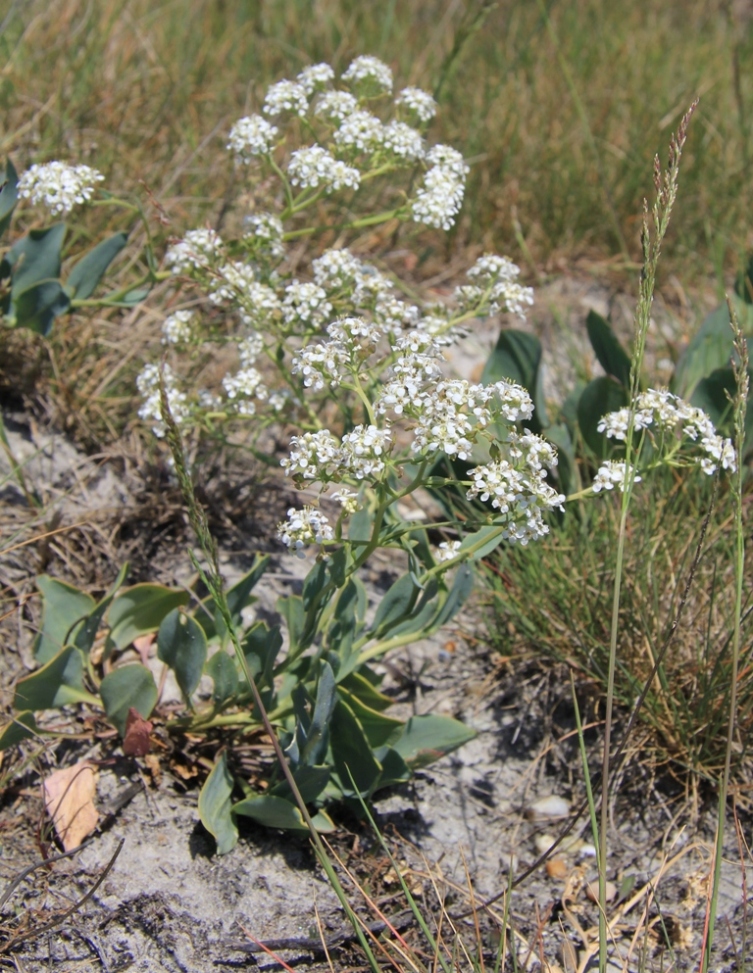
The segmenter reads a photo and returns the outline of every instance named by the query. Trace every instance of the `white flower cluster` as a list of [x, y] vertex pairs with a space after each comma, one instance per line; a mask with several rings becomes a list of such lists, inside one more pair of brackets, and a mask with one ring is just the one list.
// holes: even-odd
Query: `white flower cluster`
[[192, 320], [195, 316], [193, 312], [188, 310], [179, 310], [168, 316], [163, 323], [162, 330], [162, 343], [166, 345], [179, 345], [186, 344], [191, 341], [193, 334]]
[[420, 123], [425, 123], [431, 120], [436, 114], [438, 107], [436, 102], [432, 95], [419, 88], [410, 86], [403, 89], [395, 100], [395, 105], [405, 107], [408, 111], [414, 113]]
[[[463, 460], [468, 459], [479, 431], [487, 426], [496, 413], [511, 423], [531, 418], [533, 411], [533, 404], [526, 390], [514, 383], [505, 380], [486, 386], [471, 383], [463, 379], [441, 379], [441, 346], [432, 336], [421, 330], [414, 330], [399, 338], [394, 345], [402, 353], [392, 367], [392, 377], [383, 386], [376, 407], [380, 415], [390, 411], [414, 420], [412, 450], [415, 454], [425, 455], [439, 450]], [[521, 438], [518, 448], [535, 449], [544, 457], [546, 445], [543, 440], [529, 441]]]
[[276, 117], [287, 112], [304, 117], [308, 110], [308, 101], [306, 89], [301, 83], [283, 80], [270, 86], [267, 92], [262, 109], [265, 115]]
[[448, 230], [454, 225], [455, 219], [461, 208], [465, 190], [465, 180], [469, 170], [460, 153], [448, 146], [436, 145], [426, 154], [426, 161], [431, 167], [425, 175], [423, 183], [411, 205], [413, 219], [432, 227]]
[[[287, 474], [295, 478], [324, 482], [350, 477], [360, 480], [379, 476], [385, 468], [385, 458], [391, 447], [391, 431], [372, 425], [359, 425], [339, 440], [327, 429], [292, 437], [290, 455], [280, 462]], [[350, 506], [351, 494], [346, 497], [341, 494], [337, 497], [344, 506]]]
[[519, 543], [524, 546], [531, 540], [540, 539], [550, 531], [543, 518], [547, 512], [555, 509], [562, 510], [566, 498], [545, 482], [545, 470], [537, 470], [538, 457], [527, 455], [516, 466], [503, 458], [470, 470], [471, 486], [467, 493], [469, 499], [478, 498], [485, 502], [490, 500], [492, 506], [505, 516], [505, 529], [502, 536], [511, 543]]
[[34, 164], [19, 178], [17, 189], [20, 198], [28, 198], [35, 204], [41, 203], [54, 215], [66, 215], [75, 205], [85, 203], [91, 199], [97, 183], [104, 180], [104, 176], [97, 170], [85, 165], [72, 166], [59, 161], [55, 161], [45, 164]]
[[268, 155], [279, 132], [277, 128], [259, 115], [252, 115], [240, 119], [232, 128], [229, 135], [227, 146], [235, 155], [237, 164], [248, 164], [256, 157]]
[[291, 325], [299, 323], [306, 325], [320, 325], [332, 311], [332, 306], [327, 299], [327, 293], [315, 283], [301, 283], [294, 281], [285, 288], [285, 295], [282, 305], [283, 316], [286, 323]]
[[282, 523], [278, 527], [278, 535], [284, 544], [299, 557], [305, 557], [305, 548], [313, 544], [321, 544], [326, 541], [334, 538], [334, 532], [325, 515], [315, 508], [307, 505], [300, 510], [289, 508], [287, 512], [287, 521]]
[[393, 82], [392, 71], [385, 63], [373, 56], [365, 55], [355, 58], [340, 79], [344, 82], [348, 82], [361, 93], [365, 95], [388, 93], [392, 92]]
[[360, 184], [361, 175], [358, 169], [334, 158], [327, 150], [320, 146], [314, 145], [294, 151], [288, 165], [288, 174], [293, 185], [313, 189], [323, 188], [327, 193], [346, 188], [357, 189]]
[[382, 136], [382, 142], [387, 149], [400, 158], [410, 161], [417, 161], [422, 159], [425, 154], [423, 138], [419, 132], [404, 122], [393, 120], [383, 127]]
[[334, 80], [335, 75], [334, 71], [330, 65], [326, 63], [319, 63], [305, 68], [300, 72], [296, 79], [298, 83], [304, 90], [307, 97], [311, 97], [318, 90], [325, 87]]
[[247, 366], [242, 368], [232, 376], [226, 375], [223, 379], [222, 384], [228, 398], [240, 415], [255, 415], [256, 409], [254, 398], [264, 402], [268, 397], [268, 391], [263, 383], [262, 376], [254, 366]]
[[224, 255], [224, 247], [222, 239], [217, 232], [211, 229], [195, 229], [187, 232], [184, 238], [169, 248], [165, 256], [165, 263], [172, 273], [176, 275], [187, 274], [208, 269]]
[[285, 254], [285, 249], [283, 241], [284, 228], [280, 219], [273, 213], [266, 213], [251, 214], [246, 216], [243, 221], [245, 229], [244, 238], [259, 244], [261, 249], [266, 251], [274, 258], [281, 259]]
[[[160, 389], [160, 366], [153, 364], [146, 364], [138, 375], [136, 381], [138, 390], [145, 399], [138, 413], [141, 419], [153, 422], [152, 430], [158, 438], [163, 438], [166, 432], [166, 428], [162, 420]], [[167, 398], [171, 414], [178, 424], [183, 422], [190, 416], [186, 395], [177, 388], [174, 374], [168, 365], [164, 365], [162, 374]]]
[[341, 122], [347, 117], [358, 110], [358, 100], [351, 92], [341, 91], [327, 91], [322, 94], [317, 101], [314, 110], [315, 114], [335, 123]]
[[455, 299], [462, 308], [473, 308], [481, 303], [488, 304], [489, 313], [494, 314], [503, 311], [513, 313], [524, 319], [526, 315], [525, 309], [533, 305], [534, 299], [533, 289], [519, 284], [517, 280], [520, 273], [519, 267], [507, 258], [489, 254], [480, 258], [468, 272], [468, 277], [473, 283], [456, 288]]
[[[736, 453], [731, 441], [718, 435], [712, 421], [704, 411], [691, 405], [667, 390], [649, 390], [638, 395], [633, 406], [635, 432], [655, 427], [662, 433], [673, 433], [699, 447], [701, 454], [699, 465], [704, 472], [711, 475], [719, 468], [734, 471], [736, 467]], [[627, 435], [631, 412], [630, 408], [626, 407], [603, 417], [596, 428], [608, 437], [624, 441]]]
[[349, 149], [362, 153], [371, 153], [378, 149], [385, 139], [385, 129], [382, 123], [378, 118], [367, 111], [359, 109], [346, 116], [334, 134], [334, 141], [339, 147]]
[[634, 483], [641, 481], [641, 477], [637, 475], [633, 466], [628, 473], [627, 464], [623, 461], [610, 460], [603, 463], [595, 475], [592, 486], [593, 492], [597, 493], [603, 490], [610, 491], [616, 486], [622, 493], [625, 489], [626, 481]]

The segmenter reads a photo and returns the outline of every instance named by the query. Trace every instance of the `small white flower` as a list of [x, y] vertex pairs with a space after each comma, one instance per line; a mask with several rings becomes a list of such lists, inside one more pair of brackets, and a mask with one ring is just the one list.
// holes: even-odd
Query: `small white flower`
[[303, 118], [308, 110], [308, 102], [306, 89], [299, 83], [286, 80], [282, 80], [270, 86], [267, 92], [262, 109], [265, 115], [276, 117], [286, 112], [290, 112]]
[[357, 512], [359, 508], [359, 498], [358, 494], [345, 488], [342, 488], [331, 495], [331, 499], [337, 502], [341, 505], [344, 514], [350, 515]]
[[267, 391], [262, 381], [262, 377], [257, 369], [252, 366], [240, 370], [234, 375], [223, 378], [222, 384], [230, 401], [237, 398], [248, 399], [254, 397], [261, 400], [266, 399]]
[[268, 155], [280, 130], [258, 115], [243, 117], [232, 127], [226, 148], [234, 152], [237, 164], [249, 164], [254, 157]]
[[[616, 485], [620, 491], [624, 493], [628, 473], [625, 462], [611, 460], [603, 463], [598, 470], [594, 478], [592, 486], [594, 494], [603, 490], [612, 490]], [[628, 480], [632, 479], [632, 483], [641, 482], [641, 477], [631, 468]]]
[[247, 368], [253, 365], [263, 350], [264, 344], [262, 336], [256, 332], [251, 332], [244, 337], [238, 344], [238, 352], [241, 365], [242, 368]]
[[383, 128], [382, 139], [384, 146], [399, 157], [407, 160], [414, 161], [422, 159], [425, 153], [423, 138], [419, 132], [403, 122], [393, 120]]
[[283, 223], [276, 215], [269, 213], [259, 213], [246, 216], [243, 221], [245, 229], [244, 239], [248, 240], [259, 241], [262, 250], [266, 251], [275, 258], [282, 258], [285, 254], [285, 247], [282, 239], [284, 231]]
[[328, 429], [291, 437], [289, 457], [283, 458], [280, 463], [287, 475], [300, 477], [313, 480], [326, 480], [333, 474], [339, 465], [340, 451], [340, 444]]
[[391, 435], [389, 429], [380, 429], [373, 425], [364, 426], [360, 424], [349, 433], [343, 436], [341, 446], [341, 462], [342, 468], [360, 480], [369, 477], [378, 476], [385, 468], [385, 454], [390, 449]]
[[162, 328], [162, 343], [168, 345], [179, 345], [189, 343], [193, 335], [193, 329], [191, 323], [194, 316], [194, 312], [187, 310], [181, 310], [175, 312], [167, 317], [164, 322]]
[[452, 147], [442, 144], [437, 144], [426, 154], [426, 160], [429, 165], [439, 167], [450, 172], [459, 180], [464, 181], [470, 170], [461, 153]]
[[432, 95], [419, 88], [410, 86], [403, 89], [399, 94], [395, 100], [396, 105], [405, 107], [409, 111], [415, 114], [420, 122], [424, 123], [430, 121], [436, 114], [438, 108], [437, 104]]
[[288, 167], [288, 171], [292, 184], [304, 188], [323, 188], [328, 192], [340, 190], [345, 187], [355, 189], [359, 187], [361, 176], [357, 169], [337, 160], [321, 146], [315, 145], [292, 152]]
[[321, 324], [332, 311], [332, 306], [327, 299], [327, 293], [315, 283], [301, 283], [294, 281], [285, 288], [285, 295], [282, 305], [283, 318], [287, 324], [294, 324], [300, 322], [307, 324]]
[[392, 91], [393, 82], [392, 71], [385, 63], [373, 56], [365, 55], [357, 57], [351, 64], [342, 76], [341, 81], [349, 82], [360, 91], [366, 94], [388, 93]]
[[[162, 420], [162, 414], [160, 388], [160, 366], [153, 364], [146, 364], [136, 379], [137, 388], [145, 400], [138, 413], [139, 417], [146, 421], [153, 421], [153, 433], [159, 438], [163, 438], [166, 432], [166, 428]], [[169, 366], [163, 365], [162, 372], [166, 395], [170, 411], [176, 423], [179, 424], [187, 420], [190, 414], [186, 395], [177, 388], [175, 376]]]
[[278, 525], [278, 535], [284, 544], [299, 557], [305, 557], [305, 548], [313, 544], [321, 544], [334, 538], [334, 532], [325, 515], [315, 508], [307, 505], [301, 511], [291, 507], [287, 512], [288, 521]]
[[91, 199], [97, 183], [104, 180], [104, 176], [97, 170], [85, 165], [72, 166], [58, 161], [33, 165], [19, 178], [17, 190], [20, 198], [29, 198], [33, 204], [42, 203], [53, 215], [66, 215], [75, 205], [85, 203]]
[[346, 288], [356, 289], [363, 277], [363, 266], [360, 260], [347, 249], [329, 249], [312, 262], [312, 269], [315, 282], [329, 292], [342, 290]]
[[332, 122], [341, 122], [358, 109], [358, 99], [349, 92], [341, 91], [329, 91], [322, 94], [315, 104], [314, 113], [318, 116], [323, 117]]
[[224, 255], [224, 247], [222, 239], [217, 232], [211, 229], [195, 229], [187, 232], [183, 239], [169, 248], [165, 256], [165, 263], [174, 275], [186, 274], [208, 269], [220, 258]]
[[462, 205], [465, 189], [464, 179], [459, 177], [449, 168], [434, 166], [425, 175], [423, 184], [411, 204], [411, 210], [414, 220], [439, 229], [450, 230]]
[[334, 141], [339, 146], [353, 149], [359, 152], [367, 153], [375, 150], [383, 143], [385, 135], [385, 128], [380, 120], [369, 112], [362, 110], [357, 110], [346, 117], [334, 134]]
[[452, 560], [458, 556], [460, 552], [461, 542], [457, 540], [441, 542], [435, 556], [438, 563], [440, 563]]
[[325, 63], [319, 63], [305, 68], [300, 72], [296, 79], [298, 83], [304, 90], [307, 97], [311, 97], [318, 90], [325, 87], [332, 82], [335, 76], [334, 71], [330, 65]]

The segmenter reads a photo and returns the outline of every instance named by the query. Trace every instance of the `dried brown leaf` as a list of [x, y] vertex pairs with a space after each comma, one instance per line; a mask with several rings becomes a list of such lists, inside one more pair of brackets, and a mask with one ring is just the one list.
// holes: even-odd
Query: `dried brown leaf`
[[86, 761], [81, 761], [73, 766], [55, 771], [44, 781], [44, 796], [46, 810], [53, 822], [54, 828], [66, 851], [75, 850], [96, 827], [99, 816], [93, 801], [96, 791], [97, 772], [94, 766]]

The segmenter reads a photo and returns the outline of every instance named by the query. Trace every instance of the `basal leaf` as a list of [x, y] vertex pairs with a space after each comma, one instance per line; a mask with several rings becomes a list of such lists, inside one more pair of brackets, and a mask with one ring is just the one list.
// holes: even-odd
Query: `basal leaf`
[[[307, 826], [297, 806], [284, 798], [269, 794], [246, 799], [234, 805], [232, 810], [234, 814], [248, 817], [266, 827], [295, 831], [308, 831]], [[317, 831], [321, 833], [332, 833], [335, 829], [334, 824], [325, 812], [319, 811], [313, 818], [313, 823]]]
[[0, 752], [39, 734], [39, 730], [34, 715], [30, 710], [15, 714], [14, 718], [0, 729]]
[[85, 690], [83, 683], [83, 656], [74, 646], [70, 645], [64, 648], [43, 666], [16, 684], [13, 703], [14, 709], [22, 711], [27, 710], [34, 711], [55, 708], [72, 703], [86, 702], [99, 706], [99, 699]]
[[70, 299], [56, 279], [33, 284], [15, 297], [11, 293], [11, 308], [7, 319], [16, 327], [24, 327], [36, 333], [46, 336], [50, 333], [55, 318], [69, 309]]
[[158, 693], [151, 671], [141, 664], [130, 664], [113, 669], [103, 680], [100, 686], [100, 693], [107, 717], [122, 737], [125, 732], [128, 711], [133, 706], [145, 720], [149, 717], [157, 701]]
[[215, 839], [219, 856], [231, 851], [237, 843], [238, 833], [233, 816], [231, 798], [234, 785], [234, 780], [227, 766], [226, 754], [224, 751], [216, 762], [200, 791], [198, 805], [199, 816], [202, 824]]
[[606, 373], [628, 388], [630, 384], [630, 357], [623, 348], [610, 325], [604, 318], [592, 309], [588, 314], [586, 321], [586, 326], [590, 342], [597, 359]]
[[214, 685], [212, 697], [215, 703], [221, 704], [238, 692], [239, 679], [235, 661], [223, 650], [219, 650], [206, 662], [206, 672], [212, 678]]
[[159, 628], [157, 638], [158, 658], [166, 663], [174, 672], [179, 686], [185, 698], [189, 702], [199, 683], [207, 655], [207, 644], [203, 629], [193, 618], [177, 609], [173, 609], [163, 620]]
[[401, 756], [412, 770], [424, 767], [448, 753], [456, 749], [475, 737], [475, 731], [456, 720], [446, 716], [430, 714], [411, 717], [407, 722], [400, 738], [391, 747]]
[[13, 211], [18, 199], [17, 189], [18, 179], [17, 173], [10, 159], [6, 159], [5, 173], [3, 183], [0, 189], [0, 237], [6, 231], [11, 222]]
[[53, 281], [58, 279], [60, 275], [62, 247], [66, 231], [66, 223], [58, 223], [48, 228], [31, 230], [28, 234], [17, 241], [4, 257], [3, 263], [10, 267], [12, 274], [11, 299], [15, 303], [21, 293], [34, 285], [43, 281]]
[[377, 784], [382, 771], [381, 766], [374, 756], [363, 728], [351, 709], [341, 698], [334, 709], [330, 726], [330, 746], [343, 794], [353, 796], [353, 782], [358, 793], [365, 797], [370, 796]]
[[71, 297], [76, 300], [83, 300], [89, 298], [94, 291], [112, 261], [125, 246], [127, 242], [127, 233], [119, 232], [101, 242], [78, 261], [71, 271], [66, 283], [66, 288]]
[[113, 601], [109, 611], [110, 639], [117, 648], [122, 649], [128, 646], [136, 638], [142, 635], [157, 631], [162, 621], [170, 611], [186, 604], [189, 599], [188, 592], [169, 588], [158, 584], [142, 583], [122, 590]]
[[617, 411], [628, 404], [628, 393], [624, 386], [608, 376], [603, 376], [591, 381], [583, 391], [578, 402], [577, 411], [579, 427], [584, 441], [597, 459], [601, 460], [609, 456], [615, 449], [614, 441], [608, 439], [605, 434], [598, 431], [598, 423], [603, 416], [613, 411]]
[[42, 628], [34, 643], [34, 656], [42, 666], [57, 655], [64, 646], [72, 629], [77, 622], [90, 614], [95, 607], [95, 601], [90, 595], [66, 583], [42, 574], [37, 579], [37, 585], [42, 595]]

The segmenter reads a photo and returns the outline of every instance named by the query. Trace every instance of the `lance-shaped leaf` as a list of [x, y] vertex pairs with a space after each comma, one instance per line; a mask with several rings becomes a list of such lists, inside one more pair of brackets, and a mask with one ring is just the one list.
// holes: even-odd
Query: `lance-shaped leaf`
[[337, 701], [337, 689], [334, 674], [330, 665], [325, 662], [321, 667], [314, 710], [307, 731], [307, 737], [300, 756], [300, 762], [305, 765], [315, 765], [319, 763], [327, 747], [329, 726], [333, 711]]
[[220, 650], [211, 657], [206, 664], [206, 672], [212, 678], [214, 685], [212, 696], [214, 703], [221, 704], [237, 693], [239, 684], [237, 668], [234, 661], [224, 650]]
[[330, 745], [339, 780], [344, 794], [354, 796], [353, 785], [360, 796], [369, 797], [376, 787], [382, 772], [382, 767], [376, 759], [362, 726], [348, 705], [341, 698], [335, 707], [330, 724]]
[[102, 624], [105, 615], [117, 592], [122, 585], [128, 571], [128, 562], [122, 567], [109, 591], [100, 602], [98, 602], [92, 611], [76, 625], [70, 636], [70, 641], [78, 648], [86, 653], [90, 652]]
[[0, 752], [25, 740], [39, 735], [39, 730], [33, 713], [27, 710], [16, 714], [12, 720], [0, 728]]
[[624, 386], [608, 376], [602, 376], [591, 381], [583, 391], [578, 402], [577, 411], [578, 423], [585, 443], [598, 459], [604, 459], [620, 447], [606, 437], [604, 433], [598, 431], [598, 425], [601, 418], [610, 412], [617, 411], [628, 404], [628, 393]]
[[[269, 555], [257, 555], [252, 569], [227, 591], [226, 596], [228, 606], [234, 625], [241, 625], [241, 614], [244, 607], [251, 603], [251, 592], [264, 573], [269, 563]], [[208, 596], [202, 603], [195, 613], [196, 620], [203, 628], [208, 641], [218, 637], [225, 640], [227, 634], [225, 625], [212, 596]]]
[[418, 597], [420, 591], [411, 573], [407, 573], [397, 579], [386, 593], [379, 604], [372, 627], [372, 631], [376, 637], [382, 637], [388, 633], [390, 629], [409, 617]]
[[218, 854], [223, 855], [231, 851], [237, 843], [238, 833], [234, 820], [231, 805], [231, 797], [234, 785], [234, 780], [228, 769], [225, 751], [216, 761], [200, 792], [198, 806], [199, 817], [203, 825], [216, 840]]
[[69, 295], [76, 300], [88, 299], [94, 291], [110, 264], [127, 243], [127, 233], [119, 232], [101, 242], [78, 261], [71, 271], [66, 283], [66, 289]]

